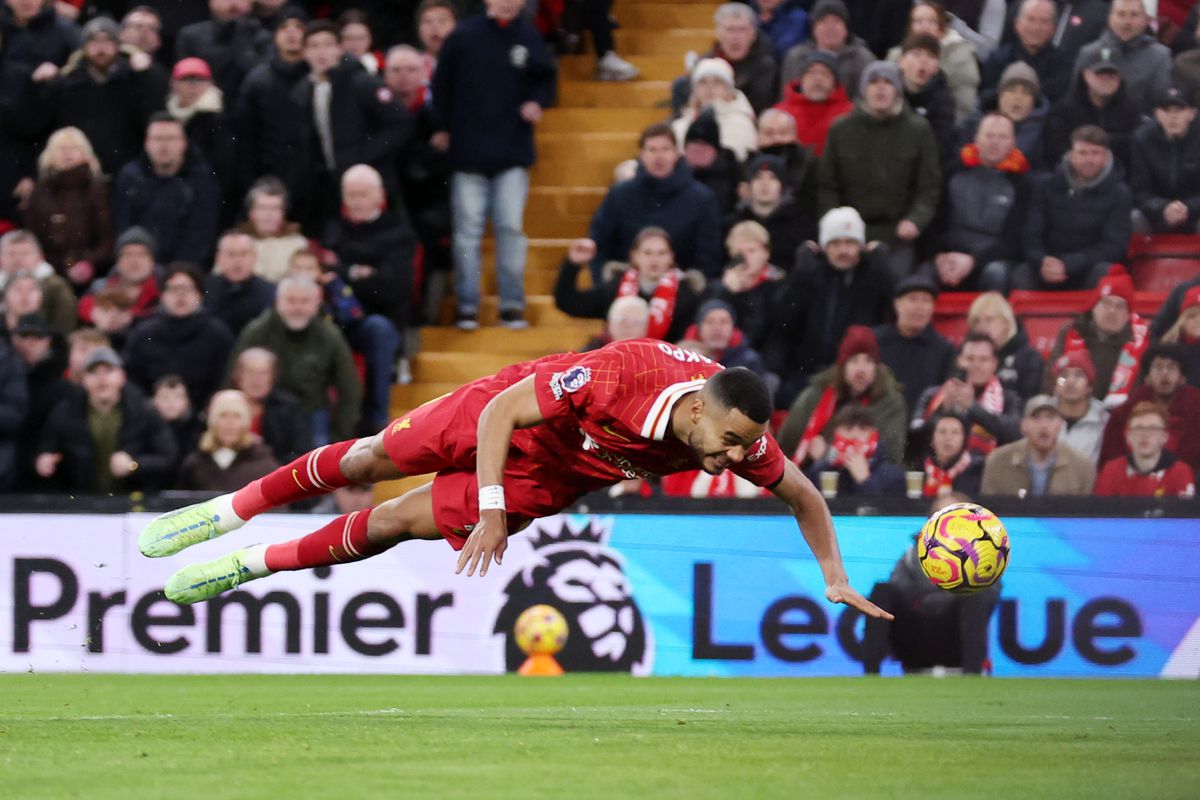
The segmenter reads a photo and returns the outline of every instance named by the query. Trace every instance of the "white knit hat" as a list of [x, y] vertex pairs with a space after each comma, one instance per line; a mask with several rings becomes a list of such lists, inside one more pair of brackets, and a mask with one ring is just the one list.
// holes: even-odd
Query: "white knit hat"
[[730, 88], [734, 88], [734, 72], [732, 66], [722, 58], [706, 58], [700, 60], [693, 69], [690, 79], [695, 83], [705, 77], [715, 77], [727, 84]]
[[821, 247], [826, 247], [829, 242], [840, 239], [850, 239], [865, 245], [865, 224], [859, 213], [853, 207], [838, 207], [830, 210], [821, 218], [819, 226], [819, 243]]

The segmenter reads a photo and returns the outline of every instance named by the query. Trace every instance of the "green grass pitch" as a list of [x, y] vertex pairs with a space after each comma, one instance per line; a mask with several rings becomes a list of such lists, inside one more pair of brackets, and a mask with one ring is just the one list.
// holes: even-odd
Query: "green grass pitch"
[[743, 680], [570, 675], [562, 678], [362, 676], [149, 676], [0, 674], [0, 787], [5, 798], [158, 798], [474, 798], [890, 798], [1088, 798], [1200, 798], [1200, 682], [995, 680], [958, 678]]

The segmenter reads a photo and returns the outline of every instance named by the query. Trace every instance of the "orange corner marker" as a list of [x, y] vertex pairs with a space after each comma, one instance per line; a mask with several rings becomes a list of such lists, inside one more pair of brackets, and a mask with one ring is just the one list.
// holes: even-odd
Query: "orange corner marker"
[[518, 670], [518, 674], [525, 676], [558, 676], [564, 674], [564, 670], [552, 655], [545, 653], [536, 653], [529, 656]]

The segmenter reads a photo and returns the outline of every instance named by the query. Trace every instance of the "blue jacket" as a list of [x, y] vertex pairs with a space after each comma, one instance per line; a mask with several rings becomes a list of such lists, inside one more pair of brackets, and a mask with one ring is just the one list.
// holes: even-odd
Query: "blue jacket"
[[627, 261], [632, 243], [642, 229], [649, 226], [663, 227], [670, 235], [676, 263], [681, 269], [696, 269], [711, 277], [719, 276], [723, 259], [720, 216], [717, 201], [711, 190], [695, 180], [685, 161], [680, 157], [672, 174], [662, 179], [651, 177], [640, 164], [634, 178], [611, 187], [592, 219], [588, 236], [597, 243], [597, 255], [593, 265], [594, 275], [608, 261]]
[[759, 29], [771, 41], [777, 61], [781, 63], [788, 50], [806, 40], [809, 32], [808, 15], [796, 0], [789, 0], [777, 8], [772, 19], [768, 22], [759, 21]]
[[554, 59], [531, 23], [521, 15], [502, 27], [494, 18], [480, 15], [461, 22], [444, 45], [433, 80], [434, 105], [450, 136], [450, 159], [454, 170], [492, 175], [514, 167], [530, 167], [535, 161], [533, 126], [520, 118], [519, 109], [524, 102], [533, 101], [546, 109], [555, 99], [557, 69]]

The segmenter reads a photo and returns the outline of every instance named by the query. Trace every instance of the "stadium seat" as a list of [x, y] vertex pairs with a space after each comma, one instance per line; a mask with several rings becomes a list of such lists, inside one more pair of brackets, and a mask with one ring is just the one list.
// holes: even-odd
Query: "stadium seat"
[[957, 347], [965, 337], [967, 330], [967, 315], [971, 305], [980, 293], [964, 292], [948, 292], [939, 295], [935, 306], [932, 325], [935, 330]]
[[1049, 354], [1060, 329], [1075, 317], [1092, 306], [1096, 298], [1094, 290], [1047, 292], [1014, 290], [1008, 297], [1014, 312], [1023, 322], [1031, 345], [1045, 356]]
[[1136, 235], [1132, 238], [1128, 251], [1128, 261], [1135, 288], [1140, 291], [1153, 292], [1168, 292], [1180, 283], [1200, 276], [1200, 235], [1159, 234], [1155, 235]]
[[1166, 300], [1169, 294], [1167, 291], [1137, 291], [1135, 295], [1134, 310], [1137, 314], [1145, 318], [1153, 317], [1158, 311]]

